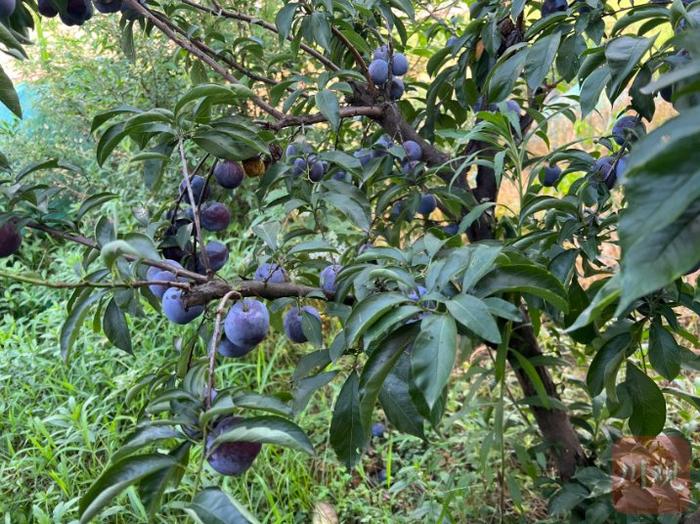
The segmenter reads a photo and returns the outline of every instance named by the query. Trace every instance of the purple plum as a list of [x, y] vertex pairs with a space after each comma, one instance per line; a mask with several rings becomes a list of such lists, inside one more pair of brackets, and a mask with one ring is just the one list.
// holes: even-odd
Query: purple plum
[[231, 214], [228, 208], [224, 204], [217, 202], [209, 202], [200, 208], [200, 221], [203, 228], [209, 231], [220, 231], [224, 230], [229, 226], [231, 219]]
[[285, 333], [289, 340], [296, 343], [302, 343], [308, 340], [303, 330], [303, 315], [302, 311], [315, 317], [320, 321], [320, 315], [318, 311], [311, 306], [303, 306], [303, 308], [297, 307], [292, 308], [284, 315], [283, 324]]
[[265, 304], [255, 299], [250, 298], [246, 298], [237, 302], [232, 306], [227, 315], [224, 322], [224, 328], [227, 338], [235, 345], [241, 348], [252, 348], [261, 342], [268, 335], [270, 323], [269, 313]]
[[389, 74], [389, 67], [388, 63], [384, 60], [378, 59], [374, 59], [369, 65], [368, 69], [369, 75], [373, 82], [378, 85], [382, 85], [388, 80]]
[[389, 95], [391, 99], [395, 101], [400, 99], [403, 95], [405, 91], [405, 86], [403, 81], [399, 78], [395, 77], [391, 79], [389, 90]]
[[406, 157], [409, 161], [420, 161], [423, 154], [421, 146], [416, 142], [412, 140], [408, 140], [403, 142], [403, 147], [405, 151]]
[[227, 160], [220, 161], [215, 165], [213, 173], [218, 184], [224, 188], [230, 189], [234, 189], [240, 186], [244, 179], [245, 173], [243, 168], [240, 163]]
[[186, 308], [183, 297], [183, 291], [175, 287], [171, 287], [163, 294], [162, 301], [163, 312], [168, 319], [173, 322], [179, 324], [187, 324], [202, 314], [205, 308], [200, 305]]
[[395, 53], [392, 57], [391, 62], [391, 66], [392, 74], [398, 76], [402, 76], [406, 74], [409, 68], [409, 64], [407, 59], [405, 55], [401, 53]]
[[636, 116], [627, 115], [618, 119], [615, 124], [612, 131], [612, 137], [618, 145], [622, 145], [627, 141], [633, 141], [643, 135], [646, 131], [644, 124]]
[[248, 470], [261, 450], [262, 444], [258, 442], [238, 441], [224, 442], [214, 447], [215, 439], [225, 433], [234, 429], [245, 420], [240, 417], [225, 417], [216, 422], [211, 433], [207, 436], [206, 453], [208, 463], [214, 470], [223, 475], [230, 476], [240, 476]]
[[273, 283], [277, 284], [287, 282], [288, 278], [287, 272], [280, 265], [273, 263], [262, 263], [256, 270], [254, 276], [254, 280], [262, 282]]
[[8, 257], [14, 254], [20, 249], [22, 241], [22, 237], [14, 222], [10, 221], [6, 221], [0, 228], [0, 258]]
[[254, 349], [255, 345], [247, 346], [241, 346], [237, 345], [232, 342], [224, 335], [221, 340], [217, 349], [217, 352], [221, 355], [225, 357], [242, 357], [246, 355], [253, 349]]
[[422, 215], [427, 216], [431, 214], [435, 210], [437, 206], [437, 200], [433, 194], [423, 194], [420, 199], [419, 206], [418, 204], [417, 212]]
[[[229, 251], [226, 245], [218, 241], [213, 240], [207, 243], [205, 247], [205, 251], [207, 255], [210, 267], [214, 271], [220, 270], [227, 263], [229, 256]], [[203, 262], [200, 255], [200, 262], [203, 266]]]
[[551, 187], [555, 186], [561, 177], [562, 171], [558, 166], [552, 165], [544, 168], [544, 174], [542, 182], [543, 186], [547, 187]]
[[[209, 189], [204, 178], [198, 175], [196, 175], [190, 179], [190, 185], [196, 202], [200, 204], [208, 198], [209, 194]], [[184, 200], [191, 204], [184, 179], [180, 185], [180, 192], [184, 194]]]
[[342, 266], [339, 264], [331, 264], [322, 270], [320, 274], [320, 284], [323, 291], [327, 294], [334, 294], [337, 289], [336, 281], [338, 274], [342, 269]]

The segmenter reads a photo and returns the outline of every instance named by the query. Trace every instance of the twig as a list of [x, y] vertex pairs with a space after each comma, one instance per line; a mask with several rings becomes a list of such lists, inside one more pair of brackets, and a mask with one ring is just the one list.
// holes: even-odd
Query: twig
[[222, 336], [221, 331], [221, 327], [222, 319], [227, 302], [234, 296], [240, 296], [239, 292], [235, 290], [231, 290], [224, 295], [218, 305], [215, 318], [214, 327], [209, 353], [209, 363], [207, 388], [205, 395], [205, 407], [207, 410], [211, 408], [211, 398], [212, 392], [215, 382], [215, 372], [217, 349]]
[[[178, 138], [178, 145], [182, 166], [183, 178], [186, 185], [186, 189], [193, 209], [193, 216], [195, 227], [196, 243], [199, 247], [202, 258], [207, 274], [209, 275], [210, 269], [209, 259], [203, 244], [202, 237], [200, 219], [200, 209], [201, 193], [196, 201], [195, 199], [190, 180], [190, 176], [188, 171], [186, 155], [185, 154], [182, 138]], [[204, 191], [205, 187], [201, 190]]]
[[57, 289], [73, 289], [90, 287], [91, 288], [130, 288], [143, 287], [153, 285], [158, 285], [172, 287], [178, 287], [184, 289], [188, 289], [192, 286], [188, 283], [176, 281], [156, 280], [124, 282], [120, 283], [110, 282], [93, 282], [83, 280], [79, 282], [54, 282], [0, 270], [0, 277], [9, 279], [15, 281], [31, 284], [38, 286]]

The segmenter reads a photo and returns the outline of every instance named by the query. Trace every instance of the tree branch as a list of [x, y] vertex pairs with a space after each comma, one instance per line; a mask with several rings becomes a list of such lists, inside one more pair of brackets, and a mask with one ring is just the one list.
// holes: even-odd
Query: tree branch
[[178, 287], [184, 289], [189, 289], [192, 284], [175, 281], [156, 280], [142, 281], [136, 281], [119, 283], [111, 282], [93, 282], [84, 280], [79, 282], [54, 282], [0, 270], [0, 277], [15, 281], [31, 284], [37, 286], [58, 289], [98, 288], [105, 288], [109, 289], [118, 288], [131, 288], [144, 287], [154, 285], [158, 285], [172, 287]]
[[[286, 127], [296, 127], [326, 122], [327, 118], [322, 113], [316, 113], [308, 115], [288, 115], [275, 122], [261, 121], [257, 123], [268, 129], [277, 131]], [[381, 117], [384, 111], [386, 106], [380, 105], [371, 105], [367, 106], [351, 106], [340, 108], [340, 118], [345, 118], [357, 116], [365, 116], [377, 118]]]

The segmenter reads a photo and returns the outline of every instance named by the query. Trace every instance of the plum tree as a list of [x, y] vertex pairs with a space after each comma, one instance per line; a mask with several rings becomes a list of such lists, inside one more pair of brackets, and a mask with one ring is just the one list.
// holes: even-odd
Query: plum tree
[[213, 173], [218, 184], [222, 187], [229, 189], [234, 189], [240, 186], [244, 179], [245, 173], [240, 163], [227, 160], [216, 162]]
[[234, 345], [243, 348], [252, 348], [264, 340], [268, 333], [270, 325], [269, 313], [265, 304], [257, 300], [249, 298], [246, 298], [235, 303], [230, 309], [224, 321], [224, 328], [226, 336]]
[[8, 221], [0, 226], [0, 258], [10, 256], [17, 252], [20, 248], [22, 243], [22, 237], [16, 225], [12, 221]]
[[229, 226], [231, 219], [231, 214], [228, 208], [223, 204], [219, 202], [207, 202], [200, 208], [200, 219], [203, 228], [209, 231], [220, 231], [225, 230]]
[[300, 343], [307, 342], [308, 339], [303, 329], [303, 323], [304, 313], [314, 317], [320, 322], [321, 319], [318, 310], [311, 306], [305, 306], [301, 307], [293, 307], [285, 314], [283, 324], [285, 333], [288, 339], [295, 343]]
[[262, 448], [262, 444], [258, 442], [240, 441], [226, 441], [216, 444], [216, 440], [227, 433], [244, 424], [245, 420], [240, 417], [225, 417], [215, 423], [212, 431], [207, 437], [207, 443], [206, 450], [208, 463], [214, 470], [223, 475], [230, 476], [236, 476], [241, 475], [249, 469]]
[[[178, 51], [172, 54], [172, 70], [194, 85], [156, 107], [108, 107], [94, 119], [97, 159], [105, 170], [132, 152], [154, 197], [138, 204], [147, 211], [115, 225], [100, 207], [106, 195], [90, 195], [70, 206], [30, 178], [38, 167], [10, 166], [0, 175], [1, 223], [78, 245], [84, 252], [78, 282], [51, 282], [13, 270], [11, 278], [28, 284], [75, 288], [59, 343], [66, 357], [79, 345], [77, 331], [89, 315], [116, 347], [132, 352], [128, 316], [141, 315], [141, 304], [163, 290], [162, 310], [174, 323], [192, 322], [160, 377], [143, 379], [148, 395], [177, 397], [166, 415], [140, 420], [139, 430], [179, 434], [173, 427], [197, 427], [198, 442], [173, 436], [169, 454], [163, 446], [126, 444], [123, 453], [144, 471], [160, 460], [164, 470], [132, 482], [149, 497], [156, 476], [177, 485], [193, 446], [205, 446], [221, 413], [265, 411], [225, 431], [313, 453], [309, 439], [291, 419], [314, 393], [305, 386], [339, 381], [327, 439], [344, 465], [355, 467], [368, 445], [377, 404], [392, 429], [427, 440], [440, 421], [453, 382], [480, 380], [493, 385], [483, 400], [499, 407], [482, 413], [501, 449], [481, 448], [484, 459], [516, 457], [500, 465], [529, 471], [507, 477], [532, 489], [534, 476], [556, 509], [571, 508], [576, 521], [594, 513], [602, 521], [616, 518], [588, 479], [610, 477], [606, 457], [614, 435], [629, 433], [653, 436], [677, 423], [666, 415], [667, 398], [695, 394], [678, 389], [683, 368], [698, 369], [679, 312], [700, 310], [696, 283], [683, 276], [700, 262], [698, 242], [700, 135], [700, 97], [697, 4], [590, 1], [507, 2], [480, 0], [443, 18], [436, 2], [265, 3], [252, 13], [192, 0], [157, 3], [121, 0], [121, 44], [134, 53], [134, 30], [144, 38], [166, 37]], [[245, 372], [211, 401], [222, 357], [244, 355], [259, 345], [272, 328], [287, 323], [319, 347], [299, 360], [292, 389], [277, 395], [241, 393]], [[237, 242], [245, 259], [221, 276], [214, 273], [228, 253], [218, 244], [233, 217], [224, 203], [206, 200], [241, 181], [241, 169], [248, 179], [236, 196]], [[88, 521], [122, 488], [123, 470], [116, 461], [81, 501], [81, 518]], [[16, 57], [30, 36], [32, 2], [21, 0], [10, 17], [0, 19], [8, 34], [2, 50]], [[621, 117], [612, 132], [564, 143], [568, 130], [595, 129], [593, 114], [602, 95]], [[92, 13], [88, 0], [40, 1], [39, 11], [81, 25]], [[529, 437], [515, 450], [502, 431], [509, 401], [517, 404]], [[325, 302], [323, 331], [315, 315], [283, 312], [309, 299]], [[474, 348], [487, 357], [464, 373], [452, 373], [461, 351]], [[587, 376], [573, 386], [560, 362], [584, 363]], [[251, 281], [245, 276], [251, 260], [274, 260], [294, 270], [291, 278], [278, 264], [261, 264]], [[4, 81], [0, 99], [19, 114], [14, 89]], [[3, 250], [16, 253], [17, 235], [4, 232]], [[556, 334], [556, 354], [538, 338]], [[278, 8], [275, 20], [264, 20], [268, 8]], [[216, 502], [227, 503], [229, 495], [219, 489]], [[656, 111], [663, 98], [674, 110]], [[100, 11], [117, 9], [101, 0]]]

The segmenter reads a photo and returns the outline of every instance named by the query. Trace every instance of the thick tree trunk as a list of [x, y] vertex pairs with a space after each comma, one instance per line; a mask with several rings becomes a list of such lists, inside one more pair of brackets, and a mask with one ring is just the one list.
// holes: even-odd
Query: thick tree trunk
[[[560, 479], [567, 480], [574, 475], [577, 467], [587, 464], [588, 460], [581, 445], [579, 437], [574, 428], [567, 412], [556, 409], [550, 409], [532, 404], [531, 409], [543, 438], [550, 448]], [[532, 359], [543, 354], [530, 324], [526, 322], [514, 325], [510, 346], [528, 359]], [[510, 352], [507, 359], [513, 368], [526, 398], [537, 398], [537, 392], [531, 379], [519, 364], [517, 358]], [[549, 372], [545, 367], [537, 366], [536, 370], [548, 397], [560, 400], [556, 387]]]

